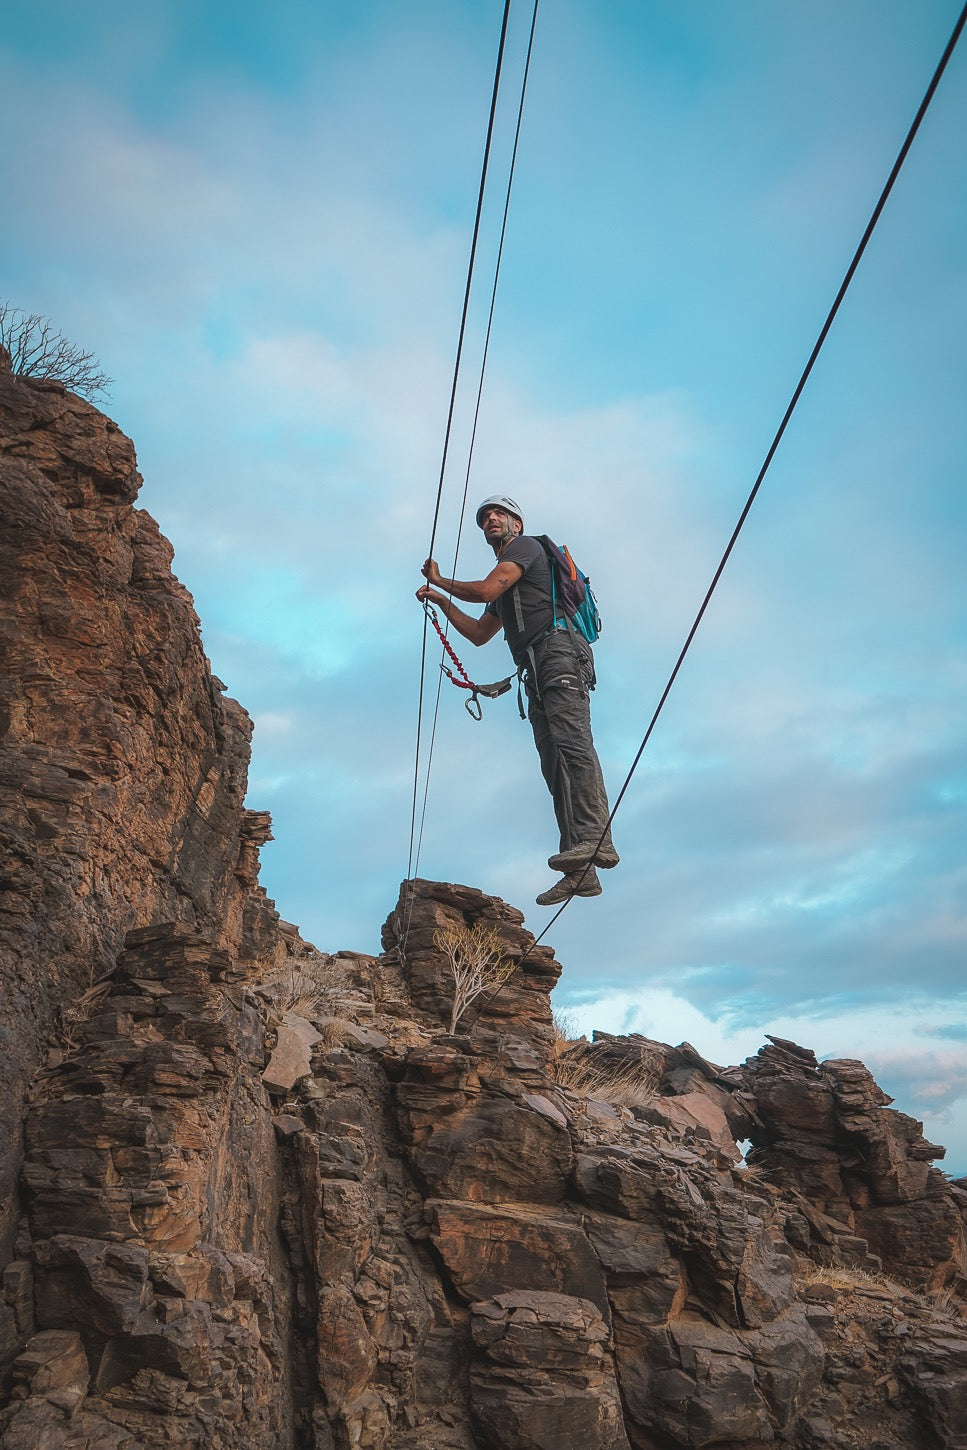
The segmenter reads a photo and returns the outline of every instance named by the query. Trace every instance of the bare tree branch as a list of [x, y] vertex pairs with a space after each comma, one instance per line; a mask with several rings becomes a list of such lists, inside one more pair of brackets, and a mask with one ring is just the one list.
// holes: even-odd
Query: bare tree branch
[[12, 371], [18, 375], [59, 381], [73, 392], [91, 399], [100, 393], [106, 393], [113, 380], [102, 371], [93, 353], [84, 350], [69, 342], [50, 320], [38, 314], [30, 314], [5, 302], [0, 302], [0, 343], [10, 354]]

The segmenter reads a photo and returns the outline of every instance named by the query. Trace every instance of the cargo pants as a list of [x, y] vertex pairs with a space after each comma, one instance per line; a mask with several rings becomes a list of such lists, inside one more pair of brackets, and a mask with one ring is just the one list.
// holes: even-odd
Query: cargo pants
[[[600, 838], [608, 820], [609, 806], [600, 764], [592, 741], [589, 692], [595, 678], [591, 647], [582, 637], [557, 629], [536, 643], [533, 649], [534, 661], [525, 674], [528, 718], [531, 724], [543, 775], [552, 798], [560, 835], [560, 850]], [[603, 845], [611, 846], [610, 830], [604, 836]]]

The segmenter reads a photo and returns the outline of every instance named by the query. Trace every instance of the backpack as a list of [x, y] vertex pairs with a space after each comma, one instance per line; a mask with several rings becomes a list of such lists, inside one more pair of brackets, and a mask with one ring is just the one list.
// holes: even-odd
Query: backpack
[[599, 610], [588, 578], [575, 563], [566, 546], [559, 546], [546, 535], [535, 535], [536, 540], [542, 545], [550, 564], [553, 608], [555, 623], [562, 614], [565, 624], [578, 632], [590, 643], [594, 643], [600, 635], [602, 624]]

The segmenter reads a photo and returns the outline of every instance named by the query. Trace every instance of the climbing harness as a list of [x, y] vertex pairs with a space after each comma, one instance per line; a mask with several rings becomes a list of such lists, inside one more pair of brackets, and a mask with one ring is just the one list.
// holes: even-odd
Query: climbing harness
[[471, 680], [464, 666], [457, 656], [440, 626], [435, 609], [427, 601], [423, 601], [425, 610], [445, 649], [462, 677], [458, 679], [450, 668], [442, 661], [440, 667], [454, 685], [472, 692], [464, 702], [465, 707], [473, 719], [479, 722], [482, 718], [482, 707], [479, 697], [495, 699], [510, 690], [513, 676], [491, 684], [477, 684]]

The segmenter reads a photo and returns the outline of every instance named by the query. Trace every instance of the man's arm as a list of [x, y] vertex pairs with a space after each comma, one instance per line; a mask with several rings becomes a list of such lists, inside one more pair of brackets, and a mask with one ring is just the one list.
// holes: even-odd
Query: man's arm
[[500, 597], [522, 577], [524, 571], [520, 565], [507, 561], [499, 562], [485, 579], [477, 581], [461, 581], [442, 577], [435, 561], [431, 558], [425, 561], [421, 571], [429, 583], [464, 602], [488, 604]]
[[493, 638], [501, 627], [499, 618], [486, 612], [478, 618], [473, 618], [462, 611], [447, 597], [424, 585], [415, 593], [418, 599], [438, 606], [460, 634], [476, 646], [481, 646]]

